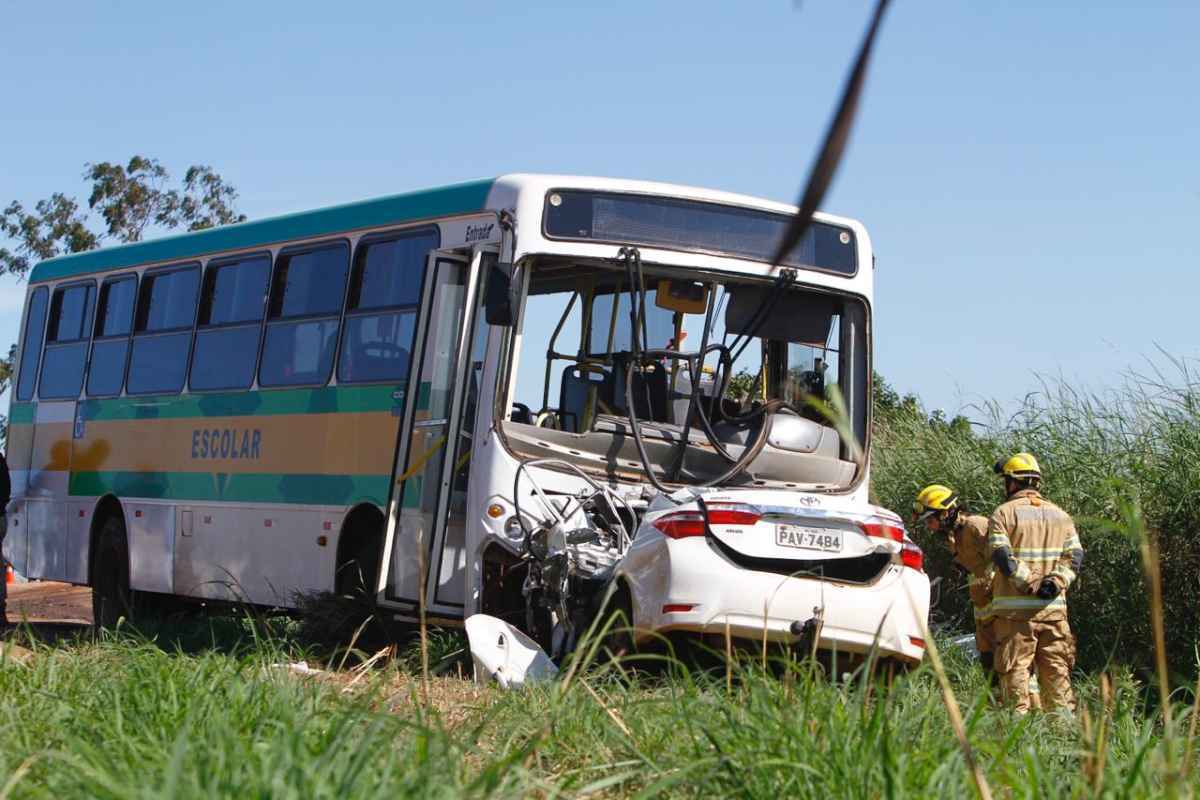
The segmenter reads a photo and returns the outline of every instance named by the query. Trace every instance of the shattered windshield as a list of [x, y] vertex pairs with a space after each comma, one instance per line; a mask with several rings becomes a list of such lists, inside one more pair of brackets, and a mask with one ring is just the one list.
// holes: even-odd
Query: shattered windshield
[[[853, 478], [850, 449], [826, 414], [833, 392], [845, 399], [855, 436], [866, 441], [866, 305], [854, 298], [753, 277], [691, 273], [646, 267], [641, 278], [645, 300], [635, 325], [630, 308], [642, 305], [628, 288], [626, 274], [611, 266], [548, 261], [533, 265], [516, 358], [517, 372], [508, 406], [509, 438], [517, 449], [561, 457], [560, 447], [586, 465], [617, 473], [643, 459], [631, 439], [635, 421], [645, 441], [643, 447], [656, 475], [684, 484], [722, 473], [721, 463], [752, 447], [761, 431], [765, 442], [742, 479], [843, 486]], [[534, 447], [522, 447], [518, 426], [531, 426], [543, 432]]]

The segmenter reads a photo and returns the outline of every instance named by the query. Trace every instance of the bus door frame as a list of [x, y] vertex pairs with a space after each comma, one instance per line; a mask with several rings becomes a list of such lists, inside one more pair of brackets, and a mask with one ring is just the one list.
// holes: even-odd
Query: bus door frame
[[[465, 606], [435, 601], [438, 579], [434, 572], [441, 559], [437, 549], [444, 547], [451, 486], [454, 474], [453, 454], [459, 433], [470, 361], [472, 322], [481, 282], [479, 273], [484, 248], [453, 248], [434, 250], [427, 256], [420, 309], [398, 435], [386, 509], [384, 546], [376, 595], [378, 606], [399, 612], [396, 616], [417, 619], [422, 601], [427, 616], [461, 620]], [[445, 448], [437, 478], [438, 488], [431, 529], [419, 531], [416, 540], [420, 545], [413, 554], [418, 558], [418, 573], [423, 579], [419, 599], [389, 596], [389, 586], [396, 557], [394, 548], [403, 542], [399, 540], [404, 482], [424, 469], [433, 456], [432, 449], [416, 455], [418, 462], [410, 465], [414, 430], [438, 420], [415, 420], [425, 356], [433, 343], [427, 341], [433, 312], [439, 265], [445, 262], [454, 262], [466, 269], [461, 311], [462, 322], [453, 343], [455, 355], [453, 386], [447, 415], [444, 421], [445, 435], [438, 447]]]

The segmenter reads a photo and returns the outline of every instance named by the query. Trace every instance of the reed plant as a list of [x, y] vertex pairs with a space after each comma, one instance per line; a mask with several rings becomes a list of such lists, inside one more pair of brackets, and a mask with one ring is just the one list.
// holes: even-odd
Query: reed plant
[[[979, 404], [968, 411], [972, 424], [951, 424], [925, 413], [915, 400], [877, 407], [871, 457], [873, 498], [880, 504], [906, 514], [921, 486], [936, 482], [954, 486], [971, 512], [988, 515], [1003, 500], [1001, 482], [990, 469], [997, 459], [1023, 449], [1035, 454], [1044, 470], [1044, 494], [1074, 516], [1086, 553], [1083, 569], [1070, 594], [1071, 624], [1079, 640], [1079, 667], [1094, 673], [1117, 661], [1148, 675], [1157, 670], [1149, 594], [1144, 583], [1140, 530], [1151, 533], [1158, 549], [1163, 597], [1164, 647], [1173, 684], [1187, 683], [1196, 676], [1196, 644], [1200, 639], [1200, 399], [1200, 386], [1187, 361], [1169, 360], [1164, 368], [1146, 373], [1128, 373], [1116, 388], [1103, 392], [1087, 393], [1064, 379], [1046, 379], [1011, 412], [994, 403]], [[935, 624], [950, 630], [970, 631], [971, 619], [963, 579], [952, 567], [945, 546], [920, 528], [911, 532], [926, 551], [928, 571], [937, 583], [933, 613]], [[1139, 507], [1139, 527], [1131, 530], [1123, 509], [1132, 502]]]

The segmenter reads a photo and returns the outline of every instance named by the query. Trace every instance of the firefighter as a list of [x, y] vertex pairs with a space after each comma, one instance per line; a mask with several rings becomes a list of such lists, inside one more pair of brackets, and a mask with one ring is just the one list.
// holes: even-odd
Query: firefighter
[[1031, 706], [1028, 677], [1031, 666], [1036, 666], [1042, 701], [1047, 710], [1075, 708], [1069, 676], [1075, 659], [1075, 643], [1067, 620], [1067, 594], [1083, 563], [1083, 550], [1070, 515], [1040, 495], [1042, 473], [1035, 457], [1024, 451], [994, 465], [996, 473], [1003, 476], [1007, 501], [997, 508], [988, 522], [988, 555], [995, 568], [992, 606], [997, 642], [995, 664], [1004, 698], [1019, 713], [1027, 713]]
[[993, 567], [988, 557], [987, 542], [988, 517], [968, 514], [961, 506], [957, 495], [947, 486], [933, 484], [924, 488], [918, 495], [914, 506], [917, 520], [924, 523], [929, 532], [944, 535], [955, 562], [969, 574], [968, 591], [973, 607], [977, 647], [981, 664], [990, 677], [993, 670], [995, 643], [990, 604]]

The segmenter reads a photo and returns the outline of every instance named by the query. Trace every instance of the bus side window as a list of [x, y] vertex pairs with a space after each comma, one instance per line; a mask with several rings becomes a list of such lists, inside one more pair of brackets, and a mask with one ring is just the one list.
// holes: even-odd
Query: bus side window
[[42, 338], [44, 329], [48, 292], [45, 287], [40, 287], [32, 293], [26, 323], [21, 354], [21, 364], [16, 394], [17, 401], [29, 401], [33, 396], [41, 353]]
[[100, 289], [91, 361], [88, 369], [87, 392], [88, 396], [114, 396], [120, 394], [124, 379], [136, 294], [137, 278], [133, 274], [106, 281]]
[[350, 284], [337, 373], [339, 382], [407, 381], [426, 258], [430, 250], [438, 248], [440, 234], [436, 229], [360, 242], [356, 251]]
[[135, 318], [133, 343], [129, 361], [127, 391], [131, 394], [163, 394], [179, 392], [183, 387], [192, 335], [199, 281], [199, 266], [194, 264], [182, 268], [172, 267], [146, 274], [143, 278]]
[[257, 357], [270, 268], [269, 253], [209, 265], [205, 273], [189, 385], [191, 390], [214, 390], [247, 389], [252, 384]]
[[38, 394], [41, 399], [76, 399], [80, 394], [90, 337], [96, 285], [90, 282], [56, 289], [51, 300], [46, 342]]
[[277, 258], [268, 305], [267, 323], [259, 372], [259, 382], [261, 386], [324, 385], [328, 380], [332, 369], [348, 268], [349, 248], [345, 241], [282, 252]]

